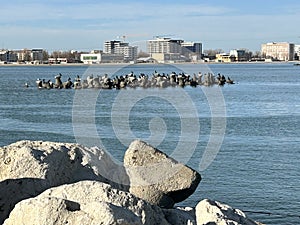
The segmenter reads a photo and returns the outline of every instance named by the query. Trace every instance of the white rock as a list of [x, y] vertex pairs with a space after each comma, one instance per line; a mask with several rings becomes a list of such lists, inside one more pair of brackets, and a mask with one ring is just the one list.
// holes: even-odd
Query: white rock
[[82, 164], [83, 155], [81, 150], [85, 148], [77, 144], [48, 142], [32, 141], [22, 141], [0, 148], [0, 165], [1, 169], [0, 174], [0, 181], [8, 179], [34, 178], [38, 179], [42, 179], [49, 185], [55, 185], [82, 179], [83, 178], [99, 179], [89, 167], [85, 167]]
[[125, 153], [124, 160], [124, 165], [126, 168], [130, 181], [130, 187], [129, 191], [135, 195], [151, 203], [167, 208], [171, 208], [175, 203], [183, 201], [191, 195], [196, 189], [201, 179], [200, 174], [194, 170], [176, 161], [157, 149], [142, 141], [137, 140], [132, 142]]
[[30, 197], [36, 196], [45, 190], [52, 187], [64, 184], [76, 182], [82, 180], [96, 180], [117, 185], [109, 180], [110, 177], [103, 177], [102, 173], [111, 175], [116, 181], [120, 176], [126, 184], [127, 176], [124, 169], [113, 163], [108, 154], [97, 148], [86, 148], [80, 145], [71, 143], [62, 143], [35, 141], [20, 141], [10, 145], [0, 148], [0, 224], [2, 223], [17, 202]]
[[53, 197], [41, 198], [38, 197], [24, 200], [17, 204], [7, 220], [5, 220], [4, 225], [13, 225], [34, 224], [38, 225], [61, 224], [84, 225], [96, 225], [100, 224], [107, 225], [113, 224], [124, 225], [142, 225], [140, 218], [139, 218], [129, 210], [103, 202], [92, 202], [80, 204], [63, 199]]
[[198, 203], [196, 207], [196, 217], [197, 225], [206, 225], [210, 224], [219, 225], [257, 225], [257, 223], [248, 218], [242, 211], [238, 209], [234, 209], [228, 205], [222, 204], [216, 201], [205, 199]]
[[[74, 218], [75, 222], [77, 215], [79, 221], [82, 218], [92, 218], [89, 222], [93, 222], [95, 224], [102, 224], [101, 221], [111, 221], [103, 224], [140, 224], [151, 225], [155, 224], [170, 225], [167, 221], [161, 209], [157, 206], [153, 206], [129, 193], [112, 188], [110, 185], [95, 181], [81, 181], [73, 184], [64, 185], [46, 190], [45, 192], [34, 198], [25, 200], [17, 204], [9, 217], [6, 221], [5, 225], [11, 224], [22, 224], [24, 218], [20, 217], [18, 220], [18, 215], [22, 215], [30, 217], [40, 217], [41, 223], [34, 223], [37, 224], [49, 224], [44, 222], [52, 219], [51, 212], [57, 210], [62, 211], [53, 215], [60, 218], [58, 214], [62, 213], [61, 219]], [[32, 209], [39, 207], [43, 213], [37, 213]], [[46, 199], [51, 199], [55, 204], [51, 206], [52, 202], [47, 202]], [[65, 200], [57, 203], [57, 200], [52, 200], [55, 199]], [[62, 204], [67, 206], [62, 207]], [[70, 213], [72, 216], [68, 217]]]

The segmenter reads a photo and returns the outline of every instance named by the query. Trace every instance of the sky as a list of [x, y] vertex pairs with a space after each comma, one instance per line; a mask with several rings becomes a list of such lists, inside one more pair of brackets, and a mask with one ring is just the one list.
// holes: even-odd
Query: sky
[[103, 49], [103, 41], [118, 39], [125, 36], [125, 41], [145, 51], [146, 41], [157, 36], [164, 36], [203, 43], [203, 49], [223, 49], [226, 53], [231, 49], [245, 48], [254, 52], [260, 50], [261, 44], [268, 42], [288, 42], [300, 44], [300, 0], [253, 0], [249, 1], [235, 0], [212, 0], [208, 1], [198, 0], [151, 0], [144, 1], [130, 0], [126, 1], [118, 0], [109, 1], [93, 0], [50, 0], [46, 1], [36, 0], [12, 0], [8, 1], [0, 0], [0, 48], [8, 49], [43, 48], [50, 52], [58, 50], [74, 50], [89, 51], [95, 49]]

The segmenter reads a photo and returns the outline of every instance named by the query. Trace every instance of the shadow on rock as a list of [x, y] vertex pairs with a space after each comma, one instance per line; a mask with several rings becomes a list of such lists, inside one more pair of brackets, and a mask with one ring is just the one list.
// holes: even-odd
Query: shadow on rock
[[10, 179], [0, 182], [0, 224], [2, 224], [16, 204], [21, 201], [28, 198], [34, 197], [41, 193], [47, 189], [49, 188], [48, 183], [47, 181], [43, 179], [31, 178], [22, 178], [18, 179]]

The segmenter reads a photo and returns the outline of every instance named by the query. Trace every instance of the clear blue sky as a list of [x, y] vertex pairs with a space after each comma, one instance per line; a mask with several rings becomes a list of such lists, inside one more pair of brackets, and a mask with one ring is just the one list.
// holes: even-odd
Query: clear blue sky
[[196, 0], [182, 1], [168, 0], [161, 2], [161, 0], [142, 1], [132, 0], [127, 1], [115, 0], [111, 1], [87, 0], [52, 0], [46, 1], [28, 0], [24, 1], [18, 0], [5, 1], [1, 0], [0, 9], [0, 48], [16, 49], [25, 48], [43, 48], [49, 51], [58, 50], [83, 50], [102, 49], [104, 41], [113, 39], [125, 35], [127, 41], [139, 46], [145, 46], [145, 41], [157, 35], [169, 35], [173, 38], [181, 38], [187, 41], [199, 41], [203, 43], [204, 49], [222, 49], [226, 51], [235, 48], [247, 48], [253, 51], [260, 50], [261, 42], [284, 41], [295, 43], [300, 43], [300, 0], [253, 0], [249, 1], [233, 0], [214, 0], [208, 1]]

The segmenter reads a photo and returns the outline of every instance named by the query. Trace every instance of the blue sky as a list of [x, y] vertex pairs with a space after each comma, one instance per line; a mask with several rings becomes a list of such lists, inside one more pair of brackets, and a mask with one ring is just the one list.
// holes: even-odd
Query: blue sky
[[276, 41], [286, 41], [294, 43], [300, 43], [300, 31], [299, 27], [300, 15], [300, 0], [254, 0], [250, 1], [232, 0], [213, 0], [209, 1], [195, 0], [183, 1], [167, 0], [162, 2], [157, 0], [143, 1], [130, 0], [126, 1], [116, 0], [112, 1], [86, 0], [53, 0], [45, 1], [29, 0], [25, 1], [17, 0], [5, 1], [1, 0], [0, 18], [0, 48], [16, 49], [25, 48], [43, 48], [49, 51], [60, 50], [83, 50], [102, 49], [104, 41], [113, 39], [125, 35], [127, 41], [144, 49], [146, 40], [151, 39], [157, 35], [169, 35], [173, 38], [179, 38], [189, 41], [199, 41], [203, 43], [204, 49], [222, 49], [226, 51], [236, 48], [247, 48], [253, 51], [260, 50], [261, 43]]

